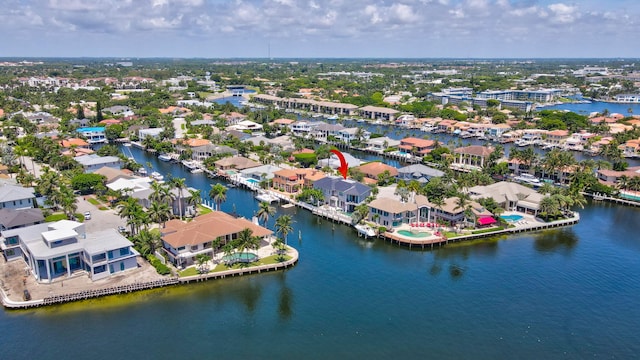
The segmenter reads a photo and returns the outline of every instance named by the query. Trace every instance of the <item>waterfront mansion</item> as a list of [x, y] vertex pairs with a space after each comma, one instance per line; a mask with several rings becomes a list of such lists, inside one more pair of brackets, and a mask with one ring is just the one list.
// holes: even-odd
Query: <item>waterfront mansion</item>
[[30, 273], [40, 282], [50, 282], [58, 278], [70, 277], [79, 273], [85, 273], [93, 280], [101, 279], [130, 269], [137, 268], [137, 260], [138, 252], [133, 249], [133, 244], [115, 229], [108, 229], [93, 233], [86, 233], [84, 224], [74, 221], [64, 220], [51, 223], [45, 223], [9, 230], [3, 231], [2, 235], [5, 245], [14, 247], [14, 251], [8, 261], [23, 259], [28, 266]]

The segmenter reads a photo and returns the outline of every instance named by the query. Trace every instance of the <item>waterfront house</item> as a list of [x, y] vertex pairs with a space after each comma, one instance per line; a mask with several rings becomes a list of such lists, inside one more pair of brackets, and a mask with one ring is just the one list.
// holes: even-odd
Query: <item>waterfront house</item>
[[261, 165], [260, 163], [242, 156], [231, 156], [233, 157], [228, 157], [215, 161], [214, 164], [217, 169], [221, 171], [238, 170], [238, 171], [246, 169], [251, 168], [257, 167]]
[[251, 179], [249, 182], [256, 184], [262, 181], [269, 181], [274, 178], [274, 173], [282, 169], [282, 168], [272, 165], [268, 164], [263, 166], [254, 167], [246, 169], [240, 171], [240, 174], [243, 178], [248, 180]]
[[429, 204], [426, 197], [422, 195], [416, 195], [406, 203], [394, 198], [384, 197], [379, 197], [368, 204], [369, 208], [369, 212], [367, 216], [367, 220], [388, 228], [398, 227], [403, 224], [426, 221], [430, 219], [429, 213], [430, 209]]
[[338, 133], [342, 130], [346, 128], [340, 124], [330, 124], [321, 122], [315, 127], [313, 132], [311, 135], [317, 139], [323, 141], [328, 141], [332, 139], [338, 140]]
[[260, 237], [263, 242], [268, 242], [267, 238], [274, 232], [243, 218], [236, 218], [221, 211], [213, 211], [207, 214], [195, 217], [189, 224], [175, 219], [168, 222], [162, 230], [163, 250], [174, 265], [181, 268], [195, 264], [197, 254], [205, 254], [213, 257], [215, 249], [212, 248], [212, 243], [217, 239], [221, 239], [223, 245], [237, 239], [240, 232], [247, 228], [252, 231], [252, 235]]
[[621, 181], [621, 177], [625, 176], [629, 179], [636, 177], [640, 177], [640, 165], [635, 167], [630, 167], [623, 171], [618, 171], [606, 169], [599, 169], [597, 172], [597, 177], [600, 182], [606, 185], [611, 186], [619, 186]]
[[297, 136], [307, 137], [314, 132], [315, 128], [322, 123], [320, 122], [312, 122], [301, 120], [302, 121], [297, 121], [293, 123], [289, 126], [293, 134]]
[[313, 188], [313, 184], [318, 180], [326, 176], [323, 172], [315, 169], [302, 168], [300, 169], [282, 169], [273, 173], [274, 174], [273, 183], [273, 188], [286, 193], [296, 193], [304, 188]]
[[363, 141], [368, 140], [370, 136], [370, 132], [361, 128], [357, 127], [351, 128], [345, 128], [339, 131], [336, 136], [338, 140], [346, 144], [351, 144], [351, 142], [356, 140]]
[[626, 141], [623, 145], [623, 156], [629, 158], [640, 157], [640, 139], [633, 139]]
[[175, 150], [181, 154], [190, 152], [190, 159], [198, 161], [203, 161], [210, 157], [218, 155], [237, 155], [238, 151], [237, 150], [225, 145], [220, 145], [212, 144], [208, 139], [197, 139], [180, 140], [175, 140], [171, 141], [175, 144]]
[[28, 266], [31, 274], [40, 282], [50, 282], [57, 278], [71, 277], [81, 273], [88, 274], [91, 280], [98, 280], [131, 269], [137, 268], [137, 258], [138, 254], [133, 248], [133, 244], [115, 229], [109, 229], [93, 233], [86, 233], [84, 224], [75, 221], [61, 220], [53, 223], [44, 223], [6, 231], [3, 235], [19, 242], [23, 259]]
[[324, 196], [324, 202], [331, 206], [346, 212], [353, 212], [356, 206], [357, 206], [364, 202], [371, 192], [371, 188], [365, 185], [350, 179], [346, 180], [341, 177], [333, 176], [328, 176], [314, 182], [313, 188], [321, 190]]
[[[443, 204], [440, 206], [430, 203], [429, 206], [431, 209], [430, 213], [435, 221], [443, 222], [452, 226], [473, 224], [474, 228], [476, 225], [476, 219], [488, 217], [492, 217], [493, 215], [478, 203], [474, 201], [469, 201], [465, 207], [460, 207], [458, 204], [458, 198], [454, 197], [443, 199]], [[470, 216], [465, 215], [466, 209], [470, 210]]]
[[436, 177], [440, 177], [444, 176], [444, 172], [427, 166], [422, 164], [414, 164], [397, 169], [398, 174], [397, 177], [398, 180], [402, 180], [408, 183], [412, 181], [417, 181], [421, 184], [427, 183], [431, 178]]
[[[170, 202], [171, 211], [174, 216], [184, 216], [192, 214], [196, 211], [193, 208], [188, 202], [190, 191], [195, 191], [196, 189], [189, 187], [184, 188], [180, 191], [177, 187], [173, 187], [169, 190], [171, 203]], [[138, 203], [147, 209], [151, 207], [152, 202], [150, 198], [154, 192], [147, 181], [150, 187], [144, 188], [145, 182], [141, 181], [135, 184], [140, 187], [128, 192], [129, 196], [136, 199]]]
[[565, 141], [564, 145], [564, 149], [566, 150], [581, 151], [585, 149], [588, 143], [589, 139], [590, 139], [596, 136], [596, 134], [590, 133], [585, 131], [581, 131], [578, 133], [574, 133]]
[[380, 153], [384, 152], [387, 148], [395, 148], [399, 146], [401, 142], [398, 140], [392, 139], [388, 137], [380, 137], [376, 138], [371, 138], [366, 141], [366, 149], [372, 151]]
[[92, 173], [104, 176], [106, 179], [106, 184], [111, 183], [119, 179], [130, 179], [134, 178], [132, 171], [127, 169], [117, 169], [109, 167], [101, 167]]
[[407, 128], [411, 127], [416, 119], [414, 115], [410, 114], [404, 114], [395, 119], [395, 125], [398, 126]]
[[284, 151], [288, 151], [293, 150], [295, 146], [290, 136], [286, 135], [281, 136], [273, 138], [268, 138], [262, 135], [254, 136], [243, 141], [250, 142], [254, 146], [263, 146], [267, 145], [280, 147], [279, 148]]
[[144, 129], [139, 129], [138, 132], [138, 138], [141, 140], [145, 139], [146, 137], [150, 137], [154, 139], [159, 140], [162, 132], [164, 131], [164, 128], [146, 128]]
[[361, 117], [371, 119], [378, 120], [382, 120], [390, 122], [394, 121], [396, 116], [400, 112], [393, 109], [383, 107], [371, 106], [365, 106], [358, 110]]
[[103, 167], [108, 167], [116, 169], [120, 169], [122, 166], [122, 162], [120, 158], [116, 156], [100, 156], [96, 154], [91, 154], [89, 155], [77, 156], [73, 158], [83, 167], [85, 173], [91, 173]]
[[504, 181], [484, 186], [475, 186], [468, 189], [468, 193], [472, 199], [491, 198], [502, 208], [508, 211], [515, 211], [537, 215], [540, 208], [540, 203], [545, 196], [526, 186], [517, 183]]
[[31, 208], [35, 208], [35, 192], [33, 187], [25, 187], [8, 184], [0, 185], [0, 209], [9, 209], [14, 210]]
[[494, 152], [494, 148], [476, 145], [469, 146], [454, 149], [454, 161], [450, 166], [453, 170], [469, 172], [475, 170], [482, 170], [487, 162], [490, 155]]
[[296, 122], [296, 121], [292, 119], [280, 118], [281, 119], [277, 119], [272, 122], [271, 121], [271, 125], [279, 129], [280, 130], [284, 130], [291, 127], [292, 124]]
[[546, 143], [547, 144], [551, 146], [558, 147], [562, 146], [569, 136], [569, 132], [566, 130], [555, 130], [547, 132], [545, 141]]
[[399, 150], [402, 153], [406, 154], [410, 154], [414, 156], [422, 157], [429, 153], [435, 148], [436, 142], [433, 140], [422, 139], [413, 137], [408, 137], [410, 138], [405, 138], [400, 141]]
[[[326, 159], [322, 159], [318, 161], [318, 166], [324, 167], [327, 166], [333, 169], [336, 169], [340, 167], [341, 163], [339, 159], [335, 154], [331, 153], [330, 157]], [[342, 153], [349, 168], [360, 166], [362, 162], [361, 160], [356, 158], [350, 154], [343, 151]]]
[[487, 129], [486, 134], [488, 138], [493, 140], [497, 140], [501, 138], [503, 134], [511, 130], [511, 127], [507, 124], [492, 124], [487, 127]]
[[105, 143], [107, 140], [105, 131], [105, 127], [87, 127], [83, 128], [80, 128], [76, 130], [77, 133], [86, 139], [89, 144]]
[[380, 175], [388, 171], [389, 176], [394, 178], [398, 176], [398, 171], [395, 167], [379, 162], [375, 161], [364, 164], [357, 167], [353, 168], [353, 171], [362, 173], [367, 179], [371, 179], [370, 183], [377, 183]]
[[1, 248], [6, 261], [16, 260], [22, 258], [22, 253], [18, 239], [12, 236], [8, 237], [4, 236], [5, 231], [21, 228], [43, 223], [44, 221], [44, 217], [41, 209], [37, 208], [19, 209], [0, 209], [0, 248]]
[[440, 133], [453, 133], [455, 130], [455, 126], [458, 122], [455, 120], [449, 119], [445, 119], [441, 121], [436, 125], [436, 127], [435, 132]]

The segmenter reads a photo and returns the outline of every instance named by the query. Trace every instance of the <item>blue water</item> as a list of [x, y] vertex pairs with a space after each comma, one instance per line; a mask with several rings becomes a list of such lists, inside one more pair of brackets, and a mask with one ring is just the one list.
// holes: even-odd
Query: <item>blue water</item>
[[246, 181], [253, 184], [259, 184], [259, 181], [255, 179], [251, 178], [248, 178]]
[[[618, 113], [626, 116], [630, 116], [636, 114], [640, 114], [640, 104], [627, 104], [613, 103], [597, 101], [592, 101], [594, 102], [582, 104], [568, 103], [558, 105], [543, 107], [538, 107], [537, 110], [566, 110], [585, 115], [595, 112], [602, 113], [605, 109], [609, 111], [609, 113]], [[632, 109], [631, 113], [627, 110]]]
[[[589, 204], [581, 213], [582, 221], [576, 226], [543, 232], [521, 234], [498, 240], [463, 244], [430, 251], [411, 250], [377, 240], [359, 239], [354, 229], [320, 220], [303, 210], [277, 208], [278, 213], [268, 221], [271, 229], [276, 216], [289, 213], [295, 220], [288, 242], [301, 252], [298, 265], [286, 271], [239, 277], [28, 311], [0, 311], [0, 343], [3, 359], [57, 359], [71, 356], [96, 359], [133, 358], [294, 358], [315, 359], [338, 358], [534, 359], [635, 358], [640, 351], [637, 333], [640, 323], [640, 276], [639, 209], [605, 204]], [[158, 161], [133, 148], [133, 155], [141, 164], [150, 161], [156, 171], [187, 178], [187, 184], [207, 192], [212, 181], [203, 176], [192, 176], [181, 167]], [[251, 192], [231, 187], [221, 208], [225, 211], [237, 210], [242, 216], [251, 216], [259, 207]]]
[[520, 220], [523, 219], [523, 216], [519, 215], [501, 215], [500, 217], [505, 220], [511, 222], [515, 222]]

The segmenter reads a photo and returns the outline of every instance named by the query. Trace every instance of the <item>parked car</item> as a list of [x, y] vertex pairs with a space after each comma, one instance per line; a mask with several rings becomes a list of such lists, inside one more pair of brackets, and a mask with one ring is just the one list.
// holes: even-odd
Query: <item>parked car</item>
[[126, 232], [126, 228], [123, 226], [118, 226], [117, 229], [120, 233], [124, 233]]
[[91, 214], [88, 210], [87, 212], [84, 212], [84, 215], [83, 213], [85, 220], [90, 220], [91, 218]]
[[25, 289], [23, 293], [23, 297], [24, 301], [27, 301], [31, 300], [31, 296], [28, 290]]

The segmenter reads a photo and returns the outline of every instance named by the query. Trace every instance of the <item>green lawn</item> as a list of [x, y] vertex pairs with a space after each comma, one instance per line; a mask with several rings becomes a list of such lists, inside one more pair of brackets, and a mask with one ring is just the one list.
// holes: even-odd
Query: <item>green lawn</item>
[[66, 215], [63, 213], [57, 213], [59, 214], [54, 214], [50, 215], [45, 218], [45, 222], [53, 222], [67, 219]]
[[88, 197], [90, 198], [87, 198], [87, 201], [93, 205], [97, 206], [101, 204], [98, 200], [92, 197]]
[[213, 269], [209, 272], [216, 272], [228, 270], [233, 269], [240, 269], [255, 266], [271, 264], [274, 264], [289, 260], [291, 259], [291, 256], [284, 255], [282, 257], [278, 255], [273, 255], [268, 257], [263, 258], [255, 262], [247, 264], [248, 263], [237, 263], [231, 266], [228, 266], [224, 264], [219, 264]]
[[207, 214], [211, 212], [212, 212], [212, 210], [201, 205], [198, 205], [197, 210], [198, 215], [202, 215]]
[[190, 276], [199, 275], [199, 273], [196, 267], [191, 267], [179, 272], [179, 276], [182, 277]]

